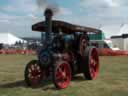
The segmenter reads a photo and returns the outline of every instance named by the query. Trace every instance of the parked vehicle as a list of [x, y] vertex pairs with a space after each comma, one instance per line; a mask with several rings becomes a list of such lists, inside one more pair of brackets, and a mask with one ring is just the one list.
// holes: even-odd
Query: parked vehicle
[[99, 71], [99, 57], [98, 52], [96, 47], [90, 46], [89, 45], [89, 39], [87, 34], [88, 32], [92, 32], [96, 34], [100, 34], [101, 32], [100, 30], [93, 28], [85, 27], [72, 24], [62, 21], [52, 20], [52, 11], [49, 9], [48, 8], [45, 12], [45, 21], [37, 23], [32, 26], [32, 30], [35, 31], [45, 32], [46, 38], [44, 45], [39, 52], [37, 58], [38, 56], [38, 60], [33, 60], [28, 63], [25, 70], [25, 80], [28, 86], [36, 86], [40, 84], [42, 80], [44, 80], [50, 77], [52, 77], [53, 82], [57, 88], [62, 89], [67, 88], [72, 78], [75, 74], [83, 73], [85, 78], [86, 79], [91, 80], [96, 79], [97, 76]]

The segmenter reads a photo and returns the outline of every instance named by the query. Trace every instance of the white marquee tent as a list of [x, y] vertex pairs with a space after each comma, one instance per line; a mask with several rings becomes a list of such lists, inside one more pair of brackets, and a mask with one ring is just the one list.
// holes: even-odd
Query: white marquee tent
[[100, 28], [105, 34], [107, 38], [111, 38], [109, 37], [117, 35], [127, 34], [128, 32], [128, 24], [117, 24], [113, 25], [107, 25], [103, 26]]
[[15, 36], [10, 33], [0, 33], [0, 43], [7, 44], [11, 45], [16, 43], [17, 42], [21, 42], [24, 43], [22, 42], [26, 43], [26, 41]]
[[101, 30], [106, 33], [107, 37], [113, 37], [111, 39], [114, 47], [117, 47], [121, 50], [128, 50], [128, 24], [121, 24], [119, 25], [114, 25], [102, 26]]

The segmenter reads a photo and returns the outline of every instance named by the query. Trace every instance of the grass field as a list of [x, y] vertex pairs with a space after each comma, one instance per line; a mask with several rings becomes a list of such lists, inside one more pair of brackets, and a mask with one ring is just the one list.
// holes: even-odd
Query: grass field
[[24, 80], [24, 71], [27, 61], [28, 63], [31, 59], [35, 59], [36, 58], [35, 56], [27, 55], [0, 55], [0, 96], [128, 96], [128, 57], [122, 56], [124, 57], [100, 57], [100, 71], [99, 76], [97, 79], [97, 80], [90, 81], [84, 80], [82, 74], [75, 77], [68, 88], [63, 90], [56, 90], [53, 84], [49, 84], [44, 86], [39, 87], [41, 88], [32, 89], [34, 88], [29, 88], [25, 85]]

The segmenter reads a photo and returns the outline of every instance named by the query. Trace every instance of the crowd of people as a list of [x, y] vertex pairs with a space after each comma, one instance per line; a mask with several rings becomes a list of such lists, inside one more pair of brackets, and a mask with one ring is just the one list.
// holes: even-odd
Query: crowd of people
[[0, 54], [36, 54], [36, 49], [37, 51], [38, 47], [42, 46], [41, 45], [40, 43], [33, 42], [29, 43], [25, 43], [17, 42], [16, 43], [12, 45], [4, 44], [1, 43], [0, 46]]

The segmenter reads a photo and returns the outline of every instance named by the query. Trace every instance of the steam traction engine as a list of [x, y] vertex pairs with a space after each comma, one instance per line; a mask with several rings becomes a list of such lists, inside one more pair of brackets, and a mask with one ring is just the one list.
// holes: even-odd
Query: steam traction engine
[[42, 81], [50, 77], [52, 77], [53, 82], [57, 88], [62, 89], [67, 88], [71, 80], [73, 75], [81, 73], [84, 75], [85, 79], [90, 80], [96, 79], [99, 69], [99, 59], [98, 52], [96, 48], [92, 46], [89, 46], [89, 42], [88, 33], [91, 32], [94, 34], [100, 34], [101, 31], [97, 29], [87, 27], [79, 26], [67, 23], [62, 21], [52, 20], [53, 13], [52, 12], [50, 9], [46, 9], [45, 14], [45, 21], [37, 23], [32, 26], [32, 30], [35, 31], [45, 32], [45, 38], [46, 38], [42, 48], [41, 49], [38, 53], [38, 60], [33, 60], [28, 63], [25, 70], [25, 80], [28, 86], [35, 86], [39, 85]]

